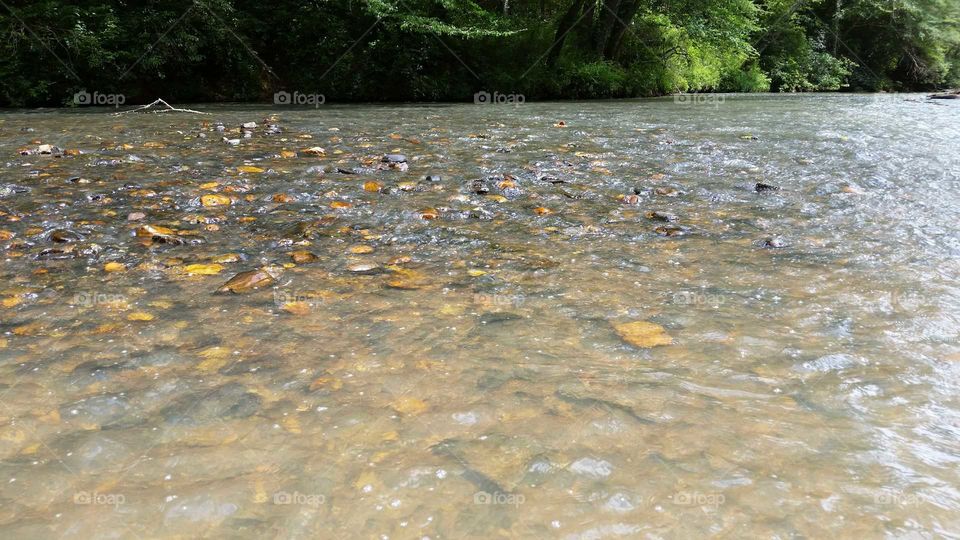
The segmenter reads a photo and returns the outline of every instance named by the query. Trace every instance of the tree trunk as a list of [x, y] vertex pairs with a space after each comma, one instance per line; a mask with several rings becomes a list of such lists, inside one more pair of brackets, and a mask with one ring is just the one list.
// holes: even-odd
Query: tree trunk
[[597, 19], [594, 25], [591, 37], [591, 44], [595, 53], [601, 57], [606, 57], [606, 45], [613, 30], [616, 25], [621, 24], [618, 20], [619, 15], [618, 11], [622, 2], [621, 0], [602, 0], [602, 10]]
[[580, 13], [586, 3], [593, 0], [573, 0], [572, 4], [558, 23], [553, 46], [550, 50], [547, 61], [547, 65], [551, 67], [555, 66], [560, 56], [566, 36], [571, 31], [580, 19]]
[[618, 54], [622, 41], [624, 35], [641, 5], [641, 0], [624, 0], [620, 2], [617, 14], [619, 18], [616, 25], [614, 25], [605, 46], [604, 50], [603, 57], [607, 59], [612, 59]]

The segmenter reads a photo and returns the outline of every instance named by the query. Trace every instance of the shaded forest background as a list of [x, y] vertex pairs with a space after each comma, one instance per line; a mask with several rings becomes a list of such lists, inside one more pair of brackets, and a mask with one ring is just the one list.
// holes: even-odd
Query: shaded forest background
[[72, 105], [75, 91], [124, 94], [127, 104], [146, 102], [160, 96], [176, 102], [227, 101], [271, 101], [276, 91], [324, 94], [328, 101], [469, 100], [478, 91], [525, 94], [526, 99], [631, 97], [686, 91], [891, 91], [924, 90], [960, 85], [960, 0], [282, 0], [270, 3], [257, 0], [34, 1], [0, 1], [0, 106]]

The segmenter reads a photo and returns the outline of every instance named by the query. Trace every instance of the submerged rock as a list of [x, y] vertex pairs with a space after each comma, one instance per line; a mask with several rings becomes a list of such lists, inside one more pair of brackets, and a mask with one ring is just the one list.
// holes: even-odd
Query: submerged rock
[[665, 222], [676, 222], [679, 218], [675, 215], [670, 213], [659, 211], [650, 211], [645, 214], [646, 218], [651, 220]]
[[781, 188], [777, 186], [769, 184], [759, 182], [755, 184], [754, 189], [758, 193], [775, 191], [779, 191]]
[[240, 294], [266, 287], [274, 283], [282, 273], [282, 269], [278, 267], [265, 267], [259, 269], [242, 272], [237, 274], [218, 289], [217, 292], [231, 292], [235, 294]]
[[689, 229], [685, 227], [673, 225], [667, 225], [665, 226], [660, 226], [655, 228], [655, 232], [660, 235], [670, 237], [683, 236], [689, 233]]
[[474, 194], [484, 195], [490, 192], [490, 189], [486, 181], [482, 179], [476, 179], [471, 182], [470, 189]]
[[211, 390], [202, 390], [189, 395], [164, 409], [161, 414], [168, 422], [176, 424], [195, 424], [213, 422], [223, 418], [245, 418], [254, 414], [259, 410], [262, 399], [256, 393], [248, 392], [244, 386], [238, 383], [229, 383]]
[[778, 236], [773, 236], [760, 241], [760, 246], [764, 248], [771, 248], [776, 249], [788, 247], [790, 245], [783, 238]]
[[49, 240], [58, 243], [71, 243], [78, 242], [83, 240], [83, 235], [75, 231], [64, 229], [56, 229], [49, 234]]
[[385, 163], [405, 163], [407, 160], [406, 156], [402, 154], [386, 154], [381, 161]]
[[638, 348], [651, 348], [664, 345], [669, 345], [673, 343], [672, 339], [662, 326], [646, 321], [635, 321], [633, 322], [614, 324], [614, 328], [618, 335], [626, 342]]
[[673, 197], [679, 196], [680, 192], [675, 188], [667, 186], [662, 186], [654, 189], [654, 193], [660, 196]]
[[384, 270], [379, 265], [372, 263], [355, 263], [347, 266], [347, 270], [352, 273], [357, 274], [369, 275], [381, 273]]
[[179, 235], [178, 231], [161, 226], [151, 225], [144, 225], [137, 228], [135, 233], [137, 237], [148, 238], [152, 241], [158, 243], [179, 244], [183, 244], [184, 240]]

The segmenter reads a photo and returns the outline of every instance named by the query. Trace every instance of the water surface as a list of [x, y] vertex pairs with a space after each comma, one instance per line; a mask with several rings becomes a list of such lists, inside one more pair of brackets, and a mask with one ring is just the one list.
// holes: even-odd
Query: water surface
[[[919, 96], [812, 96], [727, 96], [696, 103], [661, 100], [493, 105], [325, 106], [315, 109], [200, 106], [211, 115], [110, 115], [105, 109], [0, 114], [0, 535], [11, 538], [689, 538], [960, 538], [960, 285], [959, 103], [932, 104]], [[617, 326], [640, 320], [662, 327], [671, 344], [639, 348], [618, 335]], [[235, 274], [265, 267], [278, 275], [274, 282], [241, 294], [215, 292]], [[145, 225], [177, 231], [173, 243], [135, 235]], [[387, 153], [404, 153], [407, 167], [382, 164]], [[65, 151], [61, 157], [34, 153], [44, 143]], [[290, 253], [309, 250], [316, 260], [294, 263]], [[676, 216], [674, 224], [646, 217], [653, 211]], [[258, 123], [245, 139], [241, 123]]]

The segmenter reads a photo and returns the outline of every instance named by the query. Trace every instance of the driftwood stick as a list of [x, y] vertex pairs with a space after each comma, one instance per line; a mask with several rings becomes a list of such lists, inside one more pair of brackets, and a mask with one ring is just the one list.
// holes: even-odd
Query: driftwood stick
[[[116, 113], [112, 113], [113, 116], [118, 116], [130, 113], [136, 113], [138, 112], [160, 114], [158, 113], [179, 112], [206, 115], [209, 113], [187, 109], [177, 108], [170, 105], [163, 99], [158, 99], [149, 104], [133, 109]], [[151, 110], [154, 106], [162, 106], [166, 108], [155, 110]]]

